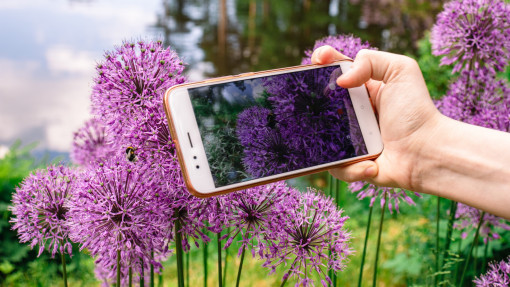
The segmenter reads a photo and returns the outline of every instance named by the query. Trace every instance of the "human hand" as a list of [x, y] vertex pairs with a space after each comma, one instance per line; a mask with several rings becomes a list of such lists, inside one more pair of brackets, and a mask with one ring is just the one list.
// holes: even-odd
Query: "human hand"
[[[379, 122], [384, 149], [380, 156], [374, 161], [369, 160], [330, 170], [331, 175], [348, 182], [363, 180], [382, 186], [401, 187], [407, 189], [419, 191], [420, 178], [413, 171], [422, 156], [422, 146], [435, 143], [431, 142], [437, 126], [444, 118], [435, 107], [430, 97], [420, 69], [416, 61], [406, 56], [364, 49], [358, 53], [350, 70], [337, 79], [337, 84], [345, 88], [357, 87], [366, 83], [371, 99], [379, 115]], [[324, 46], [315, 50], [312, 56], [312, 64], [327, 64], [335, 61], [349, 58], [329, 46]]]

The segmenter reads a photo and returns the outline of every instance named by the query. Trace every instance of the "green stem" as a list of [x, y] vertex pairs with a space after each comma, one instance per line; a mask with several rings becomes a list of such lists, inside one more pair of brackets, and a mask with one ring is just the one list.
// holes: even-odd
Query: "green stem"
[[221, 287], [223, 286], [222, 279], [222, 263], [221, 244], [221, 232], [219, 233], [217, 233], [217, 240], [218, 258], [217, 262], [218, 266], [218, 275], [219, 285], [217, 286]]
[[366, 254], [367, 244], [369, 236], [369, 233], [370, 229], [373, 210], [373, 205], [371, 205], [369, 211], [368, 220], [365, 237], [364, 244], [361, 261], [360, 273], [358, 283], [358, 287], [360, 287], [362, 286], [362, 282], [363, 272]]
[[121, 274], [121, 266], [120, 262], [121, 256], [120, 249], [118, 249], [117, 252], [117, 275], [116, 279], [117, 287], [120, 287], [121, 285], [121, 280], [120, 282]]
[[186, 258], [185, 265], [186, 266], [185, 270], [186, 274], [185, 279], [186, 277], [185, 283], [186, 281], [186, 286], [189, 287], [190, 281], [189, 271], [190, 271], [189, 267], [190, 257], [189, 250], [186, 254]]
[[[155, 283], [154, 276], [154, 266], [152, 263], [150, 266], [150, 286], [153, 287], [154, 287], [154, 281]], [[153, 260], [154, 258], [154, 253], [155, 252], [151, 251], [151, 256]]]
[[487, 241], [485, 245], [484, 254], [484, 258], [481, 272], [478, 273], [484, 273], [487, 267], [487, 262], [489, 242], [489, 238], [487, 238]]
[[384, 216], [387, 202], [386, 197], [386, 193], [385, 195], [385, 201], [383, 206], [382, 207], [380, 221], [376, 249], [376, 254], [374, 268], [373, 283], [373, 287], [375, 287], [377, 282], [377, 272], [379, 255], [381, 239], [383, 224]]
[[[207, 260], [208, 254], [208, 245], [205, 241], [203, 244], [204, 245], [203, 252], [203, 259], [204, 277], [204, 287], [206, 287], [207, 286], [208, 276]], [[204, 230], [204, 234], [206, 231], [207, 230]]]
[[140, 279], [140, 287], [144, 287], [145, 286], [144, 281], [145, 283], [144, 270], [144, 263], [143, 258], [141, 258], [141, 262]]
[[[228, 259], [227, 261], [227, 259], [229, 255], [229, 248], [228, 246], [225, 250], [224, 264], [223, 267], [223, 282], [226, 282], [227, 266]], [[227, 234], [230, 234], [230, 226], [227, 231]]]
[[439, 271], [440, 251], [440, 224], [440, 197], [437, 197], [436, 221], [436, 248], [435, 252], [436, 254], [435, 267], [435, 271], [436, 275], [434, 277], [434, 286], [437, 286], [437, 280], [438, 276], [437, 274]]
[[237, 277], [236, 283], [236, 287], [238, 287], [240, 282], [242, 267], [243, 267], [243, 263], [246, 249], [245, 246], [243, 246], [242, 251], [239, 267]]
[[164, 284], [162, 272], [161, 270], [160, 273], [158, 276], [158, 287], [163, 287], [163, 282]]
[[477, 243], [481, 226], [483, 222], [483, 218], [485, 214], [485, 212], [482, 212], [480, 217], [478, 226], [477, 227], [474, 239], [469, 251], [468, 256], [465, 263], [461, 278], [460, 285], [458, 286], [462, 286], [467, 268], [468, 268], [468, 266], [472, 251], [473, 251], [474, 247]]
[[[452, 281], [455, 282], [457, 282], [458, 275], [460, 266], [460, 262], [456, 262], [455, 265], [455, 269], [454, 276]], [[459, 236], [459, 240], [457, 253], [460, 256], [462, 249], [462, 238], [463, 237]]]
[[182, 236], [180, 231], [181, 229], [181, 223], [178, 219], [175, 224], [175, 235], [177, 264], [178, 286], [180, 287], [184, 287], [183, 262], [183, 255], [182, 240]]
[[66, 263], [64, 251], [63, 253], [62, 251], [61, 256], [61, 261], [62, 265], [63, 273], [64, 286], [66, 287], [68, 286], [67, 279]]
[[132, 285], [132, 269], [130, 265], [129, 269], [128, 278], [128, 283], [129, 287], [133, 286]]

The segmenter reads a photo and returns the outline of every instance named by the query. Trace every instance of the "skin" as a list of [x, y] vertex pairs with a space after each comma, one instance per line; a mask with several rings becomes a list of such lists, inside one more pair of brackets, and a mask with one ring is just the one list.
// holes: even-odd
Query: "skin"
[[[381, 186], [397, 187], [452, 199], [510, 220], [510, 133], [503, 132], [471, 125], [451, 119], [441, 114], [433, 104], [420, 69], [416, 61], [409, 57], [380, 51], [361, 50], [357, 55], [350, 71], [340, 76], [337, 80], [338, 85], [345, 88], [357, 87], [365, 83], [379, 116], [379, 122], [384, 149], [381, 155], [374, 161], [369, 160], [330, 170], [330, 173], [338, 179], [350, 182], [362, 180]], [[325, 64], [349, 58], [328, 45], [315, 50], [312, 56], [312, 63]]]

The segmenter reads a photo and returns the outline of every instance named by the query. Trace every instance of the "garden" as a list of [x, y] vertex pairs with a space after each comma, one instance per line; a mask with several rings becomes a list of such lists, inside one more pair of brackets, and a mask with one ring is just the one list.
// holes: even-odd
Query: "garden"
[[[364, 182], [345, 183], [325, 172], [204, 199], [197, 198], [189, 194], [184, 183], [162, 104], [163, 93], [172, 86], [188, 82], [187, 63], [166, 39], [140, 39], [124, 41], [106, 51], [96, 64], [90, 95], [91, 117], [74, 133], [69, 161], [36, 158], [31, 154], [35, 146], [15, 142], [0, 160], [0, 241], [0, 286], [368, 286], [510, 286], [510, 226], [507, 220], [455, 201], [397, 188], [380, 187]], [[457, 0], [444, 3], [426, 2], [439, 7], [431, 26], [420, 38], [396, 45], [411, 45], [415, 50], [405, 53], [417, 60], [437, 108], [449, 118], [510, 133], [510, 3], [500, 0]], [[353, 59], [361, 49], [392, 50], [391, 41], [371, 42], [366, 33], [330, 33], [314, 39], [314, 43], [294, 56], [295, 64], [309, 64], [312, 50], [328, 44]], [[238, 9], [246, 6], [253, 18], [247, 19], [247, 49], [267, 45], [251, 25], [264, 25], [267, 1], [240, 1]], [[270, 112], [267, 108], [240, 114], [236, 129], [218, 135], [220, 143], [239, 137], [244, 146], [261, 139], [249, 125], [252, 116]], [[250, 159], [252, 174], [260, 171], [264, 164]], [[351, 6], [363, 11], [372, 1], [362, 1]], [[218, 55], [225, 43], [218, 29]], [[342, 17], [343, 1], [331, 1], [341, 8], [335, 17]], [[407, 19], [405, 34], [416, 23]], [[276, 114], [279, 102], [269, 96]], [[314, 4], [304, 0], [300, 10]], [[210, 147], [224, 153], [223, 145]], [[220, 160], [217, 169], [228, 169]], [[251, 14], [261, 10], [260, 20]], [[270, 69], [265, 62], [257, 67]], [[295, 133], [291, 129], [277, 133]], [[400, 12], [416, 16], [405, 9]], [[303, 96], [300, 101], [314, 100]], [[284, 102], [286, 106], [300, 103]]]

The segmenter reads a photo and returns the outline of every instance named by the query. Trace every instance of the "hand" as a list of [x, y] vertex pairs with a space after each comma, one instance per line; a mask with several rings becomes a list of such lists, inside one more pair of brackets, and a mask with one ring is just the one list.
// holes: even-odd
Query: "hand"
[[[368, 50], [362, 50], [357, 54], [351, 69], [337, 79], [337, 84], [342, 87], [347, 88], [360, 86], [366, 83], [371, 99], [379, 115], [379, 122], [384, 149], [381, 155], [374, 161], [369, 160], [330, 170], [331, 175], [348, 182], [363, 180], [382, 186], [400, 187], [412, 190], [420, 189], [416, 184], [419, 179], [415, 177], [413, 172], [415, 165], [420, 161], [422, 147], [431, 137], [440, 121], [444, 118], [435, 107], [430, 97], [420, 69], [415, 60], [405, 56], [378, 51]], [[312, 64], [327, 64], [335, 61], [349, 58], [329, 46], [324, 46], [315, 50], [312, 56]]]

